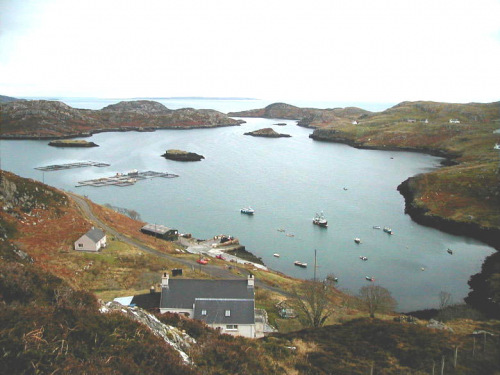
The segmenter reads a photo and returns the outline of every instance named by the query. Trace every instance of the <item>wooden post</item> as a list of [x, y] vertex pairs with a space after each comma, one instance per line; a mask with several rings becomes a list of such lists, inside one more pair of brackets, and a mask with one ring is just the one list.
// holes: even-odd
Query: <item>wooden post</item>
[[458, 350], [458, 346], [455, 347], [454, 356], [454, 368], [456, 368], [457, 364]]
[[475, 354], [476, 340], [475, 335], [473, 338], [473, 351], [472, 349], [473, 358], [475, 358]]
[[444, 375], [445, 359], [445, 357], [443, 354], [441, 362], [441, 375]]
[[432, 375], [435, 375], [435, 362], [433, 359], [432, 364], [433, 362], [432, 369]]

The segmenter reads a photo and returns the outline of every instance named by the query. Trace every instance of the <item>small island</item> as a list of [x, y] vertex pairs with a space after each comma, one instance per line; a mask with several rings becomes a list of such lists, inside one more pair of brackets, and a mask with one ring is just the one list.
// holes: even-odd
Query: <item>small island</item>
[[98, 145], [93, 142], [89, 142], [85, 140], [56, 140], [49, 142], [49, 144], [48, 145], [56, 147], [99, 147]]
[[291, 135], [287, 134], [282, 134], [277, 132], [271, 128], [265, 128], [251, 132], [244, 133], [244, 135], [258, 136], [261, 137], [277, 138], [282, 137], [291, 137]]
[[199, 161], [205, 158], [204, 157], [204, 156], [191, 152], [184, 151], [182, 150], [171, 149], [164, 152], [166, 153], [160, 156], [167, 158], [166, 159], [178, 161]]

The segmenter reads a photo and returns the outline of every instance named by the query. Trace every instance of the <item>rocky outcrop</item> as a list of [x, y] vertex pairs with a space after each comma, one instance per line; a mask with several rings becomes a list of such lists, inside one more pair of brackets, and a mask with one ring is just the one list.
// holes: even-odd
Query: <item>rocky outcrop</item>
[[167, 108], [160, 103], [152, 101], [134, 101], [122, 102], [97, 110], [76, 109], [57, 101], [36, 100], [34, 101], [18, 101], [0, 104], [0, 109], [2, 113], [0, 133], [0, 138], [9, 139], [32, 139], [65, 138], [90, 135], [94, 133], [109, 131], [126, 131], [135, 130], [139, 131], [175, 128], [180, 129], [201, 128], [239, 125], [244, 121], [232, 119], [220, 112], [213, 110], [197, 110], [190, 108], [171, 110]]
[[196, 342], [196, 340], [184, 332], [172, 326], [167, 325], [161, 322], [153, 315], [140, 308], [136, 307], [125, 306], [115, 302], [109, 302], [101, 305], [100, 309], [101, 313], [118, 313], [144, 325], [155, 335], [160, 337], [168, 344], [176, 350], [186, 364], [193, 364], [187, 353]]
[[260, 137], [276, 138], [283, 137], [292, 137], [288, 134], [282, 134], [277, 132], [271, 128], [266, 128], [262, 129], [250, 132], [244, 133], [244, 135], [248, 135]]
[[84, 140], [56, 140], [49, 142], [48, 145], [56, 147], [70, 147], [83, 148], [94, 147], [98, 147], [98, 145], [93, 142], [89, 142]]
[[477, 239], [493, 247], [500, 251], [500, 229], [484, 227], [475, 222], [459, 222], [443, 217], [430, 214], [427, 209], [417, 206], [415, 202], [415, 192], [412, 186], [413, 177], [410, 177], [399, 185], [397, 189], [405, 199], [405, 212], [416, 222], [422, 225], [432, 227], [451, 234], [467, 236]]
[[179, 150], [171, 149], [164, 152], [166, 153], [160, 156], [167, 158], [166, 159], [178, 161], [201, 161], [205, 157], [201, 155], [196, 153]]

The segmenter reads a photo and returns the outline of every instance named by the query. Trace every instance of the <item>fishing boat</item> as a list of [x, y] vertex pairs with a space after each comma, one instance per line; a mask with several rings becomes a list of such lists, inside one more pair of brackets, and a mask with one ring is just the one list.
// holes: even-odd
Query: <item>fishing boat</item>
[[369, 259], [365, 256], [360, 256], [359, 258], [364, 261], [367, 261]]
[[453, 254], [453, 250], [449, 248], [448, 247], [447, 251], [451, 256]]
[[355, 243], [360, 244], [361, 243], [361, 239], [359, 238], [355, 238], [354, 241]]
[[317, 225], [321, 227], [327, 227], [328, 225], [328, 223], [324, 216], [322, 212], [319, 215], [317, 212], [313, 220], [313, 224]]
[[308, 267], [307, 266], [307, 263], [302, 262], [298, 261], [296, 261], [295, 260], [294, 265], [304, 268]]
[[389, 234], [393, 234], [393, 232], [391, 228], [389, 227], [385, 227], [384, 226], [383, 231]]
[[253, 215], [255, 211], [255, 210], [250, 207], [245, 207], [247, 208], [242, 208], [240, 211], [241, 213], [249, 215]]
[[366, 280], [370, 281], [371, 282], [375, 281], [375, 278], [374, 277], [366, 276], [365, 275]]

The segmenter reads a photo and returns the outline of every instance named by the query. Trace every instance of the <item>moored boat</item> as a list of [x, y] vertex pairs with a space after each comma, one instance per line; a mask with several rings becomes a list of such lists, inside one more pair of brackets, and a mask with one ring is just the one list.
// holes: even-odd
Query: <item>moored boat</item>
[[360, 244], [361, 243], [361, 239], [359, 238], [355, 238], [354, 241], [355, 243]]
[[245, 207], [247, 208], [242, 208], [240, 211], [241, 213], [249, 215], [253, 215], [255, 212], [255, 210], [250, 207]]
[[385, 227], [384, 226], [383, 231], [389, 234], [393, 234], [393, 232], [391, 228], [389, 227]]
[[366, 276], [365, 275], [366, 280], [370, 281], [371, 282], [375, 281], [375, 278], [374, 277]]
[[278, 257], [279, 259], [280, 255], [281, 254], [276, 253], [273, 254], [274, 257]]
[[369, 259], [365, 256], [360, 256], [360, 259], [364, 261], [367, 261]]
[[295, 260], [294, 265], [304, 268], [308, 267], [307, 266], [307, 263], [302, 262], [298, 261], [296, 261]]
[[327, 227], [328, 225], [328, 223], [323, 214], [323, 212], [322, 211], [319, 215], [317, 212], [313, 220], [313, 224], [317, 225], [321, 227]]

